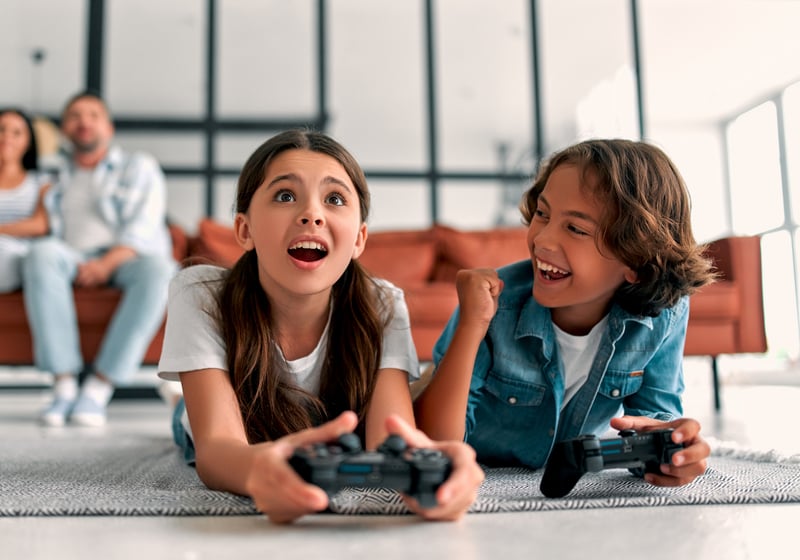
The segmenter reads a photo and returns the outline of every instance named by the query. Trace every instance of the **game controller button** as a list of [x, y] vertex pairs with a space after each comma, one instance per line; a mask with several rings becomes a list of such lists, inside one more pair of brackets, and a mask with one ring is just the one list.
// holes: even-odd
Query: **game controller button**
[[341, 447], [343, 452], [352, 453], [357, 453], [362, 450], [360, 438], [356, 434], [352, 433], [346, 433], [339, 436], [338, 442]]
[[399, 454], [407, 448], [407, 445], [404, 439], [400, 436], [395, 434], [390, 434], [386, 439], [381, 445], [380, 448], [385, 451], [389, 453], [395, 454]]
[[632, 429], [624, 429], [619, 431], [618, 435], [621, 437], [632, 437], [637, 435], [637, 434], [636, 430]]
[[426, 448], [415, 450], [411, 457], [412, 460], [421, 461], [434, 461], [443, 458], [444, 456], [440, 451], [432, 449]]

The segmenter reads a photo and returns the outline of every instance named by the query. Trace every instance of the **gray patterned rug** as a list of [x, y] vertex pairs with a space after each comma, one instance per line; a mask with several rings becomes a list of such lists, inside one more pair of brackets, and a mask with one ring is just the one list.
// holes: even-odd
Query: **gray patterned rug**
[[[165, 438], [126, 436], [110, 442], [105, 438], [82, 440], [78, 447], [69, 438], [38, 441], [33, 445], [5, 440], [0, 451], [0, 516], [213, 516], [258, 514], [249, 499], [204, 488], [193, 468], [185, 466], [172, 442]], [[692, 484], [679, 488], [657, 488], [629, 475], [626, 470], [611, 470], [584, 476], [569, 496], [559, 499], [545, 499], [538, 490], [541, 473], [522, 469], [489, 469], [478, 499], [470, 511], [477, 513], [671, 505], [800, 502], [800, 455], [788, 457], [771, 452], [756, 452], [716, 442], [707, 473]], [[403, 514], [408, 512], [395, 492], [385, 490], [346, 490], [336, 495], [332, 503], [332, 511], [347, 514]]]

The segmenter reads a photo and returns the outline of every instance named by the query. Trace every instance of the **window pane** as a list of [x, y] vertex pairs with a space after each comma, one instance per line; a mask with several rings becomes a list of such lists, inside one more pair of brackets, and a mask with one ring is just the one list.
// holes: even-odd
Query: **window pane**
[[217, 100], [216, 112], [219, 117], [282, 117], [307, 118], [316, 113], [317, 32], [316, 13], [310, 0], [258, 0], [217, 0], [218, 11], [217, 80], [216, 86]]
[[200, 133], [167, 131], [149, 132], [117, 131], [116, 140], [122, 147], [129, 151], [142, 151], [152, 154], [159, 162], [162, 167], [202, 167], [204, 163], [205, 140]]
[[367, 176], [371, 195], [371, 208], [368, 220], [369, 230], [373, 232], [394, 229], [423, 229], [430, 226], [430, 207], [429, 188], [427, 182], [419, 180], [399, 180], [371, 179]]
[[338, 0], [329, 3], [329, 50], [330, 132], [352, 152], [364, 168], [387, 170], [410, 168], [418, 170], [424, 167], [427, 157], [424, 55], [424, 45], [422, 3], [392, 0]]
[[194, 0], [137, 0], [133, 2], [106, 2], [107, 30], [105, 34], [104, 70], [105, 74], [105, 95], [115, 116], [126, 115], [144, 115], [196, 117], [203, 113], [205, 102], [205, 42], [206, 19], [205, 4]]
[[264, 142], [280, 131], [267, 131], [262, 133], [218, 133], [215, 138], [215, 166], [223, 168], [229, 168], [237, 170], [241, 169], [251, 154]]
[[784, 222], [776, 111], [774, 103], [767, 102], [741, 115], [729, 125], [727, 133], [731, 190], [732, 220], [734, 231], [741, 234], [757, 234], [781, 226]]
[[[453, 227], [465, 229], [488, 229], [506, 223], [509, 209], [506, 203], [506, 190], [501, 182], [489, 181], [461, 181], [449, 180], [440, 182], [440, 196], [439, 201], [442, 208], [440, 222]], [[521, 223], [519, 219], [512, 225], [517, 225]]]
[[233, 225], [234, 208], [238, 175], [221, 175], [213, 180], [213, 207], [214, 211], [211, 218], [224, 224]]
[[538, 0], [538, 19], [541, 71], [541, 86], [543, 121], [545, 140], [544, 155], [590, 136], [638, 138], [638, 109], [633, 68], [633, 48], [629, 0]]
[[662, 148], [673, 161], [684, 179], [691, 197], [692, 211], [692, 228], [696, 241], [705, 242], [725, 236], [729, 232], [727, 196], [723, 166], [708, 163], [723, 161], [724, 143], [717, 126], [700, 126], [680, 128], [663, 127], [658, 129], [657, 134], [658, 140], [657, 145]]
[[[21, 106], [34, 114], [45, 113], [58, 115], [69, 97], [83, 88], [85, 72], [85, 44], [87, 12], [87, 2], [83, 0], [2, 0], [0, 11], [0, 39], [4, 48], [0, 50], [0, 65], [3, 74], [0, 89], [0, 106]], [[39, 62], [34, 61], [33, 52], [38, 49], [44, 56]]]
[[201, 218], [205, 216], [205, 179], [200, 176], [181, 177], [167, 176], [167, 214], [169, 219], [186, 230], [190, 236], [196, 233], [197, 225]]
[[778, 357], [792, 356], [797, 357], [800, 337], [797, 321], [797, 293], [792, 272], [792, 264], [790, 238], [788, 232], [783, 231], [762, 236], [762, 263], [765, 316], [769, 353]]
[[786, 154], [788, 173], [788, 181], [793, 220], [795, 224], [800, 224], [800, 82], [786, 89], [783, 99], [784, 120], [783, 124], [785, 132], [786, 144]]
[[515, 154], [531, 152], [533, 139], [531, 40], [529, 2], [522, 0], [497, 2], [493, 0], [441, 0], [434, 3], [437, 104], [440, 138], [440, 165], [445, 169], [496, 171], [501, 167], [501, 151], [504, 147]]

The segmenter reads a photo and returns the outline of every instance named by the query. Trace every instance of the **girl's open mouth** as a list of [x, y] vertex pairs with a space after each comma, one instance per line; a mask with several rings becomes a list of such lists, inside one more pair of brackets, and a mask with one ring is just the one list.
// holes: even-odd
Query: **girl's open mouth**
[[328, 251], [322, 244], [311, 241], [304, 241], [296, 244], [289, 248], [288, 252], [291, 257], [304, 262], [312, 262], [320, 260], [326, 256]]

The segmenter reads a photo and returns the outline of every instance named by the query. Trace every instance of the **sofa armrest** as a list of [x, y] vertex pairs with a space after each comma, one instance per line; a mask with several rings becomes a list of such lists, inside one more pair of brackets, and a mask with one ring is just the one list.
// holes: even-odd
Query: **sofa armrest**
[[724, 237], [708, 244], [706, 254], [711, 257], [719, 276], [718, 281], [728, 281], [737, 286], [740, 299], [740, 313], [738, 333], [739, 352], [765, 352], [767, 347], [764, 318], [761, 253], [760, 237], [756, 236]]

